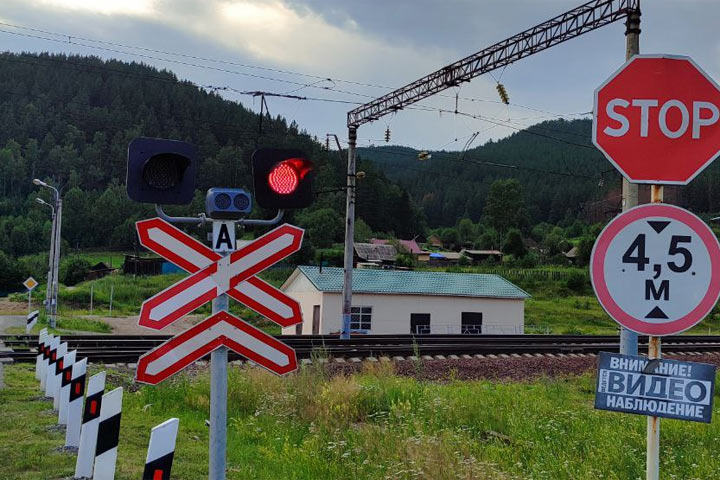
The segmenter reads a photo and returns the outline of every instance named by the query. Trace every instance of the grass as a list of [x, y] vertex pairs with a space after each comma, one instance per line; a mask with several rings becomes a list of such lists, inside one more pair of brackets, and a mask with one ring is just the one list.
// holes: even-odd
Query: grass
[[[233, 479], [457, 479], [644, 479], [645, 417], [593, 410], [594, 380], [590, 375], [561, 379], [544, 379], [530, 383], [461, 382], [429, 383], [393, 375], [390, 366], [379, 365], [355, 376], [328, 378], [314, 366], [286, 378], [277, 378], [261, 370], [231, 368], [229, 385], [228, 478]], [[109, 384], [126, 386], [120, 437], [117, 480], [140, 478], [150, 428], [171, 417], [180, 417], [180, 429], [172, 478], [193, 480], [207, 477], [208, 428], [203, 424], [209, 414], [209, 382], [205, 371], [194, 377], [184, 373], [160, 386], [135, 388], [128, 373], [109, 372]], [[6, 368], [6, 389], [0, 391], [4, 413], [0, 418], [0, 479], [62, 478], [72, 474], [75, 456], [55, 452], [64, 437], [47, 429], [55, 420], [48, 411], [50, 403], [39, 399], [32, 366], [14, 365]], [[708, 425], [662, 419], [662, 478], [692, 480], [720, 478], [720, 457], [716, 452], [720, 434], [719, 422]], [[715, 416], [720, 408], [715, 401]]]
[[[56, 324], [56, 328], [49, 328], [49, 321], [44, 311], [40, 311], [38, 320], [31, 333], [39, 333], [41, 329], [48, 328], [48, 333], [61, 334], [68, 331], [85, 332], [90, 332], [106, 334], [112, 333], [112, 327], [104, 321], [80, 317], [74, 317], [58, 316]], [[7, 329], [6, 333], [11, 334], [25, 334], [25, 327], [11, 327]]]

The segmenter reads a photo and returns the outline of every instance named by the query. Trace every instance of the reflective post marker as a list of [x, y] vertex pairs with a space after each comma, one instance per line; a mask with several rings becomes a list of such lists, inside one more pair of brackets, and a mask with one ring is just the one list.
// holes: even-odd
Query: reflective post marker
[[67, 352], [67, 343], [59, 343], [55, 349], [51, 349], [49, 356], [47, 369], [46, 369], [45, 392], [45, 397], [52, 397], [55, 393], [55, 383], [56, 371], [58, 362], [63, 363], [63, 358]]
[[79, 442], [75, 473], [75, 478], [91, 478], [93, 471], [94, 459], [97, 442], [97, 436], [100, 412], [105, 385], [106, 372], [102, 371], [89, 379], [87, 392], [81, 424]]
[[179, 419], [172, 418], [152, 428], [143, 476], [142, 480], [169, 480], [174, 454], [179, 423]]
[[87, 358], [83, 358], [81, 361], [77, 362], [72, 366], [70, 382], [68, 386], [67, 398], [63, 398], [61, 404], [61, 414], [63, 411], [63, 405], [65, 405], [67, 429], [66, 427], [65, 447], [78, 447], [82, 422], [82, 405], [84, 396], [86, 379], [87, 365]]
[[47, 380], [47, 371], [48, 371], [51, 359], [54, 354], [55, 350], [59, 347], [60, 343], [60, 337], [50, 336], [49, 342], [46, 342], [45, 349], [43, 357], [43, 361], [41, 363], [40, 379], [41, 385], [41, 389], [45, 391]]
[[[71, 375], [72, 371], [72, 366], [75, 362], [77, 351], [73, 350], [57, 361], [55, 370], [56, 374], [53, 380], [54, 384], [53, 405], [54, 410], [58, 411], [59, 415], [58, 421], [60, 424], [60, 407], [63, 381], [65, 374]], [[69, 386], [69, 381], [67, 383]]]
[[44, 347], [48, 337], [47, 332], [47, 328], [45, 328], [40, 331], [38, 338], [38, 354], [36, 358], [35, 371], [35, 375], [36, 379], [40, 380], [40, 368], [43, 357], [43, 353]]
[[98, 427], [94, 469], [92, 476], [93, 480], [114, 480], [117, 457], [117, 451], [119, 436], [123, 392], [123, 388], [119, 387], [103, 396], [101, 409]]
[[39, 312], [40, 311], [36, 310], [29, 313], [28, 314], [26, 321], [26, 329], [25, 333], [29, 335], [32, 330], [32, 329], [36, 324], [38, 320], [39, 314]]

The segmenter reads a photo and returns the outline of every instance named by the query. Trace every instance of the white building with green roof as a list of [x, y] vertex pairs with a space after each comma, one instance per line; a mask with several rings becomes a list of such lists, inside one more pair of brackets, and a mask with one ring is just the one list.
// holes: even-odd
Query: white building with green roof
[[[353, 273], [353, 314], [352, 327], [354, 331], [371, 334], [407, 334], [411, 333], [440, 334], [524, 334], [524, 302], [531, 295], [499, 275], [417, 271], [356, 269]], [[282, 334], [339, 334], [341, 323], [343, 269], [331, 267], [299, 266], [281, 287], [284, 292], [300, 303], [304, 323], [283, 329]]]

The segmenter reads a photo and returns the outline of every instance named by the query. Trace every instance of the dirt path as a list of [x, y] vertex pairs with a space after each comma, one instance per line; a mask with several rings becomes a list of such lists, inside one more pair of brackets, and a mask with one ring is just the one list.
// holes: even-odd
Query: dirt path
[[123, 335], [174, 335], [183, 331], [202, 320], [203, 316], [197, 315], [190, 315], [183, 318], [166, 327], [162, 330], [155, 330], [144, 327], [138, 326], [138, 316], [122, 317], [107, 317], [87, 316], [86, 318], [103, 321], [112, 327], [112, 334]]
[[0, 317], [0, 334], [4, 334], [7, 328], [14, 327], [21, 327], [25, 325], [26, 319], [26, 315], [4, 315]]

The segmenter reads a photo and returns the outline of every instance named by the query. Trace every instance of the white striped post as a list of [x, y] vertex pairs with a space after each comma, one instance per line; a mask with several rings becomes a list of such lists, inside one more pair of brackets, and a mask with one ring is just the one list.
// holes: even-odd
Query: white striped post
[[37, 380], [40, 380], [40, 366], [43, 358], [43, 354], [45, 343], [48, 338], [47, 332], [47, 328], [45, 328], [40, 331], [38, 338], [38, 354], [36, 358], [35, 371], [35, 376]]
[[[69, 404], [70, 388], [75, 370], [75, 366], [82, 361], [77, 359], [77, 352], [73, 351], [75, 355], [72, 362], [66, 361], [60, 380], [59, 393], [56, 399], [58, 402], [58, 423], [62, 425], [67, 425], [67, 409]], [[85, 371], [87, 360], [83, 358], [84, 364], [81, 368]]]
[[43, 361], [41, 363], [40, 379], [41, 385], [41, 389], [45, 391], [47, 377], [47, 373], [49, 366], [51, 356], [53, 351], [57, 349], [60, 344], [60, 337], [57, 337], [50, 335], [49, 341], [45, 345], [45, 349], [43, 357]]
[[26, 324], [26, 334], [29, 334], [32, 330], [32, 329], [36, 324], [38, 320], [39, 314], [39, 312], [40, 311], [36, 310], [31, 312], [27, 315]]
[[105, 385], [106, 376], [106, 372], [102, 371], [90, 378], [88, 384], [87, 394], [85, 401], [81, 427], [75, 473], [75, 478], [91, 478], [93, 471], [94, 460], [97, 441], [97, 436], [100, 413]]
[[75, 350], [69, 352], [62, 358], [57, 361], [55, 365], [55, 370], [56, 374], [53, 380], [53, 386], [54, 390], [53, 397], [53, 409], [59, 412], [63, 377], [66, 371], [71, 375], [72, 366], [75, 362], [77, 351]]
[[[84, 358], [73, 365], [70, 380], [68, 386], [67, 396], [63, 396], [61, 404], [61, 415], [63, 411], [63, 405], [65, 405], [66, 417], [66, 425], [67, 423], [65, 442], [65, 447], [78, 447], [82, 422], [82, 407], [85, 390], [87, 367], [87, 358]], [[64, 376], [63, 380], [67, 379]]]
[[117, 456], [117, 451], [119, 436], [122, 402], [123, 388], [119, 387], [103, 396], [100, 417], [98, 427], [94, 469], [92, 478], [95, 480], [114, 480]]
[[179, 423], [179, 419], [172, 418], [152, 428], [143, 476], [142, 480], [169, 480], [174, 454]]
[[68, 343], [62, 342], [55, 349], [50, 351], [50, 357], [48, 360], [48, 366], [46, 371], [45, 392], [45, 397], [50, 397], [54, 395], [55, 391], [55, 386], [54, 381], [56, 374], [56, 366], [59, 360], [62, 364], [62, 359], [67, 352]]

